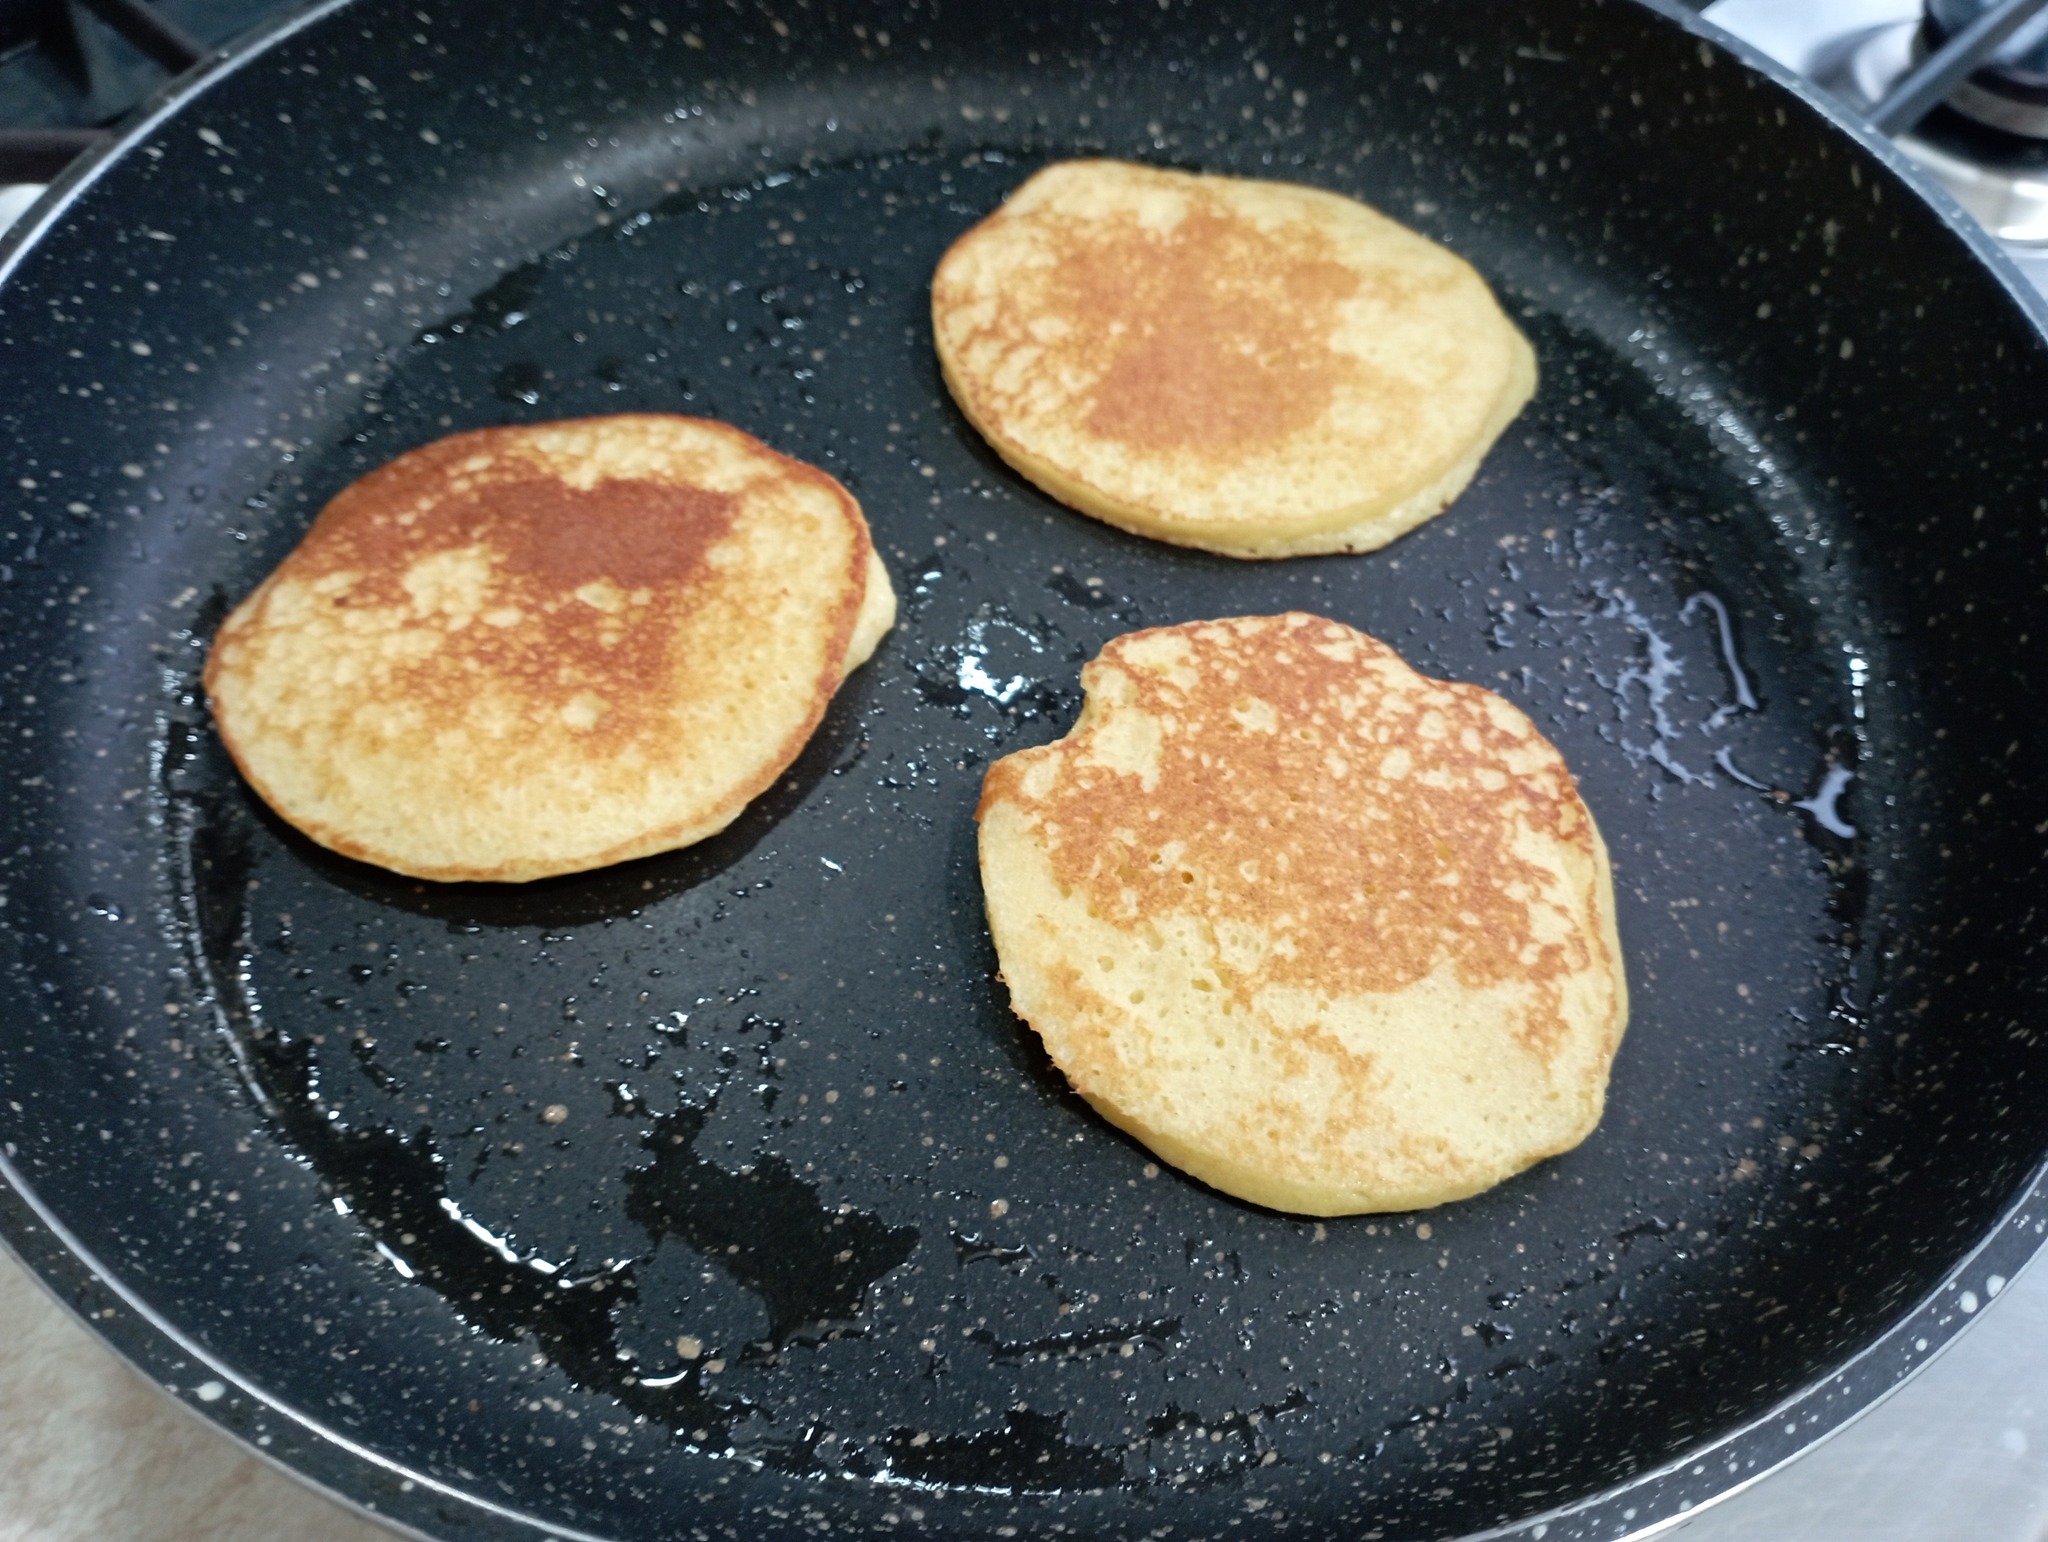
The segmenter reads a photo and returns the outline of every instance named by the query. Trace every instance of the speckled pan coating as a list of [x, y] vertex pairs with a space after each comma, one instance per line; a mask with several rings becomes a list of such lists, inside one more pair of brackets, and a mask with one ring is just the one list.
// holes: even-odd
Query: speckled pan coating
[[[318, 14], [148, 121], [0, 258], [0, 405], [10, 464], [0, 535], [6, 846], [0, 872], [0, 1208], [7, 1237], [106, 1336], [225, 1429], [422, 1534], [479, 1537], [1088, 1536], [1446, 1537], [1612, 1538], [1656, 1523], [1799, 1451], [1931, 1355], [2036, 1246], [2048, 1119], [2041, 1020], [2041, 485], [2048, 358], [2015, 278], [1867, 147], [1734, 56], [1635, 6], [1567, 1], [1278, 9], [1125, 5], [675, 12], [364, 3]], [[1425, 673], [1501, 691], [1560, 747], [1611, 846], [1633, 1012], [1600, 1130], [1573, 1153], [1453, 1208], [1316, 1225], [1240, 1206], [1160, 1170], [1063, 1090], [995, 990], [974, 873], [971, 807], [987, 760], [1066, 730], [1079, 662], [1132, 628], [1297, 608], [1382, 636]], [[681, 854], [514, 890], [421, 887], [324, 854], [262, 813], [210, 732], [196, 684], [210, 630], [354, 476], [447, 431], [635, 408], [720, 417], [842, 478], [867, 512], [905, 614], [790, 771], [723, 835]], [[947, 406], [923, 316], [937, 255], [1040, 163], [1108, 154], [1321, 184], [1391, 211], [1474, 262], [1538, 350], [1543, 388], [1452, 511], [1375, 556], [1247, 566], [1127, 537], [1058, 508], [1007, 472]]]

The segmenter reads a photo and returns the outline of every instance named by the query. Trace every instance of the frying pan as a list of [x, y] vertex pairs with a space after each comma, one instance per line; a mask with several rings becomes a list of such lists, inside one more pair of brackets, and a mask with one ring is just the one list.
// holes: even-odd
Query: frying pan
[[[7, 1239], [95, 1329], [203, 1415], [332, 1492], [431, 1537], [1103, 1536], [1612, 1537], [1652, 1526], [1754, 1478], [1833, 1429], [1926, 1360], [2028, 1259], [2043, 1232], [2043, 727], [2035, 695], [2047, 362], [2036, 304], [1955, 209], [1928, 201], [1882, 144], [1670, 16], [1622, 3], [1146, 4], [485, 7], [361, 0], [314, 10], [177, 90], [47, 202], [0, 268], [0, 396], [12, 484], [0, 544], [5, 1035], [0, 1040]], [[1429, 673], [1481, 682], [1520, 702], [1564, 750], [1612, 846], [1634, 1008], [1602, 1128], [1580, 1149], [1445, 1210], [1317, 1223], [1238, 1204], [1158, 1166], [1073, 1097], [1007, 1008], [981, 918], [970, 808], [990, 759], [1065, 731], [1082, 659], [1127, 628], [1293, 606], [1363, 626]], [[786, 776], [723, 836], [673, 855], [523, 888], [423, 885], [344, 862], [282, 827], [231, 773], [196, 684], [211, 630], [346, 481], [450, 429], [633, 408], [718, 416], [839, 474], [863, 501], [904, 600], [902, 620]], [[1133, 539], [1060, 509], [994, 459], [945, 400], [923, 315], [933, 260], [1038, 163], [1078, 152], [1300, 180], [1360, 195], [1456, 248], [1483, 270], [1540, 351], [1543, 387], [1451, 511], [1377, 556], [1246, 564]]]

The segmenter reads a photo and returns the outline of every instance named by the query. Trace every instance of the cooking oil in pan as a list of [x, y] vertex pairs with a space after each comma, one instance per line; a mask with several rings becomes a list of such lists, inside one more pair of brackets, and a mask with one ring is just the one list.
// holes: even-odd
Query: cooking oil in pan
[[[459, 1324], [468, 1375], [625, 1453], [652, 1431], [695, 1455], [874, 1484], [1013, 1494], [1222, 1486], [1274, 1505], [1331, 1482], [1353, 1486], [1361, 1536], [1427, 1512], [1441, 1529], [1451, 1474], [1512, 1471], [1514, 1491], [1474, 1482], [1460, 1523], [1476, 1529], [1616, 1478], [1800, 1384], [1832, 1350], [1828, 1323], [1774, 1309], [1855, 1248], [1855, 1216], [1781, 1229], [1815, 1181], [1856, 1161], [1865, 1057], [1803, 1053], [1871, 983], [1850, 974], [1865, 921], [1862, 676], [1852, 693], [1839, 614], [1802, 568], [1750, 467], [1668, 398], [1626, 351], [1549, 312], [1520, 311], [1543, 359], [1543, 391], [1454, 509], [1379, 555], [1250, 565], [1148, 543], [1063, 511], [1009, 472], [953, 413], [930, 355], [924, 283], [942, 246], [1029, 169], [1015, 158], [882, 157], [691, 196], [535, 259], [391, 359], [375, 405], [340, 443], [287, 467], [281, 488], [319, 501], [374, 464], [449, 429], [628, 409], [717, 415], [839, 475], [862, 500], [904, 602], [898, 628], [844, 690], [803, 758], [727, 832], [688, 851], [512, 890], [418, 885], [320, 852], [258, 807], [197, 721], [160, 781], [195, 977], [274, 1135], [317, 1172], [382, 1281], [393, 1330], [440, 1342]], [[971, 811], [988, 760], [1067, 729], [1082, 661], [1130, 627], [1290, 608], [1327, 613], [1386, 639], [1426, 672], [1483, 683], [1522, 704], [1565, 752], [1613, 848], [1634, 1007], [1604, 1126], [1582, 1148], [1471, 1201], [1430, 1214], [1309, 1221], [1239, 1205], [1163, 1169], [1075, 1099], [1007, 1008], [981, 918]], [[255, 540], [240, 593], [293, 537], [280, 523]], [[1712, 1388], [1713, 1410], [1673, 1403], [1672, 1385]], [[1675, 1339], [1648, 1326], [1682, 1316], [1714, 1331]], [[621, 1491], [654, 1492], [658, 1461]]]

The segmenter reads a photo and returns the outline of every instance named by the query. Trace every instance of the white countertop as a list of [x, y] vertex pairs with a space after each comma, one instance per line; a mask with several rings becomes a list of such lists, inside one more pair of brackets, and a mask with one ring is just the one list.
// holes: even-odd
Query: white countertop
[[313, 1542], [389, 1542], [394, 1533], [354, 1516], [246, 1453], [139, 1377], [62, 1309], [5, 1252], [0, 1257], [0, 1442], [0, 1542]]

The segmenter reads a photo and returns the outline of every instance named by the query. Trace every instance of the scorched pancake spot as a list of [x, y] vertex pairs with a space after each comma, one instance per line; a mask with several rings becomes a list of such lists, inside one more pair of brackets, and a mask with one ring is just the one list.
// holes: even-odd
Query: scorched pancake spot
[[418, 877], [524, 881], [674, 848], [721, 830], [800, 750], [846, 672], [868, 657], [893, 620], [895, 600], [857, 504], [832, 478], [724, 425], [651, 413], [465, 433], [413, 450], [341, 491], [282, 565], [221, 626], [205, 678], [221, 735], [250, 783], [290, 822], [332, 849]]
[[946, 380], [963, 412], [1016, 469], [1074, 508], [1139, 534], [1246, 558], [1374, 549], [1441, 510], [1469, 482], [1486, 450], [1535, 389], [1534, 354], [1477, 275], [1461, 258], [1355, 201], [1305, 186], [1167, 171], [1110, 161], [1070, 161], [1041, 170], [945, 254], [933, 279], [934, 337]]
[[1605, 847], [1559, 754], [1514, 706], [1481, 688], [1423, 678], [1378, 641], [1335, 622], [1299, 613], [1188, 624], [1116, 638], [1082, 672], [1087, 704], [1069, 736], [991, 766], [980, 803], [982, 870], [989, 921], [1013, 1003], [1084, 1098], [1163, 1157], [1224, 1191], [1281, 1209], [1321, 1215], [1413, 1208], [1467, 1196], [1579, 1142], [1599, 1121], [1610, 1064], [1626, 1022], [1626, 996]]

